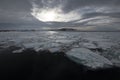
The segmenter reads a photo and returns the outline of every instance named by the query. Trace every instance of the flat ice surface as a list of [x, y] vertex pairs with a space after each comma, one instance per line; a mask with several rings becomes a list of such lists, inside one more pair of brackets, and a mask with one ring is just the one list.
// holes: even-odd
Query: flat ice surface
[[71, 50], [66, 53], [69, 58], [78, 63], [82, 63], [87, 66], [94, 68], [98, 68], [99, 66], [99, 68], [104, 67], [108, 67], [112, 65], [113, 65], [111, 61], [110, 61], [106, 58], [89, 50], [84, 48], [75, 48]]
[[[16, 46], [23, 47], [19, 50], [16, 50], [12, 52], [14, 53], [18, 53], [22, 51], [26, 48], [32, 48], [36, 50], [37, 51], [47, 49], [51, 51], [51, 52], [62, 51], [68, 54], [70, 53], [73, 56], [79, 59], [83, 58], [87, 58], [88, 56], [89, 60], [95, 61], [94, 62], [96, 63], [91, 64], [88, 60], [87, 66], [91, 65], [95, 65], [97, 67], [102, 67], [98, 65], [101, 64], [106, 63], [115, 65], [120, 66], [120, 32], [84, 32], [66, 31], [34, 31], [20, 32], [14, 31], [16, 32], [9, 31], [11, 32], [0, 32], [0, 50], [1, 50], [10, 46]], [[82, 52], [81, 53], [81, 49], [88, 51], [86, 52]], [[95, 58], [92, 59], [93, 55]], [[76, 57], [76, 55], [77, 53], [78, 57]], [[99, 59], [94, 59], [97, 57]], [[76, 60], [73, 60], [72, 58], [72, 60], [76, 62]], [[83, 55], [82, 56], [82, 57], [79, 56]], [[77, 63], [79, 61], [78, 59]], [[70, 51], [73, 50], [75, 51]], [[104, 60], [99, 60], [102, 59]], [[78, 50], [79, 48], [80, 50]], [[97, 63], [95, 62], [97, 61]]]

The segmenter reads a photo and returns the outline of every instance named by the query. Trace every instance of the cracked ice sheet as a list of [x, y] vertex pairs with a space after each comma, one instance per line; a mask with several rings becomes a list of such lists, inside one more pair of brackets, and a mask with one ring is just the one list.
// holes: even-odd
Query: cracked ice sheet
[[71, 50], [66, 53], [66, 54], [68, 57], [69, 58], [77, 63], [82, 64], [86, 66], [90, 67], [94, 69], [99, 68], [109, 67], [113, 65], [111, 61], [110, 61], [106, 58], [100, 55], [90, 51], [91, 50], [89, 50], [85, 48], [75, 48]]
[[[27, 47], [35, 47], [35, 49], [38, 47], [45, 47], [45, 48], [49, 46], [50, 45], [51, 47], [51, 43], [56, 43], [57, 46], [59, 43], [60, 47], [61, 45], [64, 46], [71, 44], [71, 43], [76, 41], [80, 39], [80, 38], [84, 40], [85, 39], [86, 41], [82, 41], [80, 42], [80, 46], [82, 46], [82, 43], [85, 43], [84, 46], [89, 47], [93, 47], [93, 45], [91, 44], [89, 45], [85, 42], [87, 41], [93, 43], [92, 42], [94, 41], [98, 43], [98, 47], [105, 48], [111, 47], [111, 43], [114, 44], [115, 41], [118, 44], [116, 41], [117, 39], [120, 43], [119, 34], [120, 33], [113, 33], [109, 34], [111, 33], [97, 32], [73, 32], [57, 31], [39, 31], [41, 32], [37, 31], [39, 32], [2, 32], [0, 33], [0, 37], [3, 37], [1, 38], [0, 39], [0, 45], [1, 43], [0, 47], [4, 46], [6, 46], [4, 47], [13, 45], [13, 43], [16, 45], [25, 45]], [[56, 49], [54, 48], [59, 48], [57, 47], [53, 48], [55, 49], [52, 48], [51, 50], [58, 50]], [[76, 48], [76, 46], [79, 47], [79, 45], [74, 45]], [[116, 44], [114, 45], [115, 47], [116, 45]], [[108, 40], [110, 39], [111, 41]]]

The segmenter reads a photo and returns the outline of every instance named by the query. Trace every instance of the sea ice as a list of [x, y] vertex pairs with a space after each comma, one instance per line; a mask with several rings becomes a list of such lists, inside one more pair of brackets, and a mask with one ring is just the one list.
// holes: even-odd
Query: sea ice
[[71, 50], [66, 53], [66, 54], [68, 57], [69, 58], [74, 61], [78, 63], [83, 64], [89, 67], [94, 68], [99, 68], [108, 67], [113, 65], [111, 61], [110, 61], [104, 57], [89, 50], [85, 48], [75, 48]]

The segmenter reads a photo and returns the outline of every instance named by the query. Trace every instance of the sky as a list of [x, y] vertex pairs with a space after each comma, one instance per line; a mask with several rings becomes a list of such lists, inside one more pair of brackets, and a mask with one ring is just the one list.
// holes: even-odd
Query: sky
[[115, 31], [120, 30], [120, 0], [0, 0], [0, 23], [6, 23], [23, 24], [33, 24], [40, 25], [40, 27], [45, 26], [54, 26], [58, 28], [61, 27], [69, 27], [76, 28], [82, 30], [96, 30], [100, 31], [104, 30], [111, 31]]

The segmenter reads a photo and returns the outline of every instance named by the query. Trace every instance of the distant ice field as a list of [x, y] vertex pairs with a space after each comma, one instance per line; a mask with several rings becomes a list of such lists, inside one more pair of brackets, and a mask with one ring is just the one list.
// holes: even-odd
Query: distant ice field
[[[18, 53], [23, 51], [24, 49], [28, 48], [32, 48], [36, 50], [36, 51], [43, 50], [48, 50], [52, 52], [55, 52], [60, 51], [65, 52], [68, 57], [69, 58], [77, 63], [81, 63], [89, 67], [95, 68], [100, 67], [104, 67], [104, 65], [108, 67], [109, 66], [113, 65], [120, 66], [120, 32], [84, 32], [66, 31], [31, 31], [23, 32], [12, 31], [8, 32], [0, 32], [0, 50], [7, 48], [11, 46], [16, 46], [21, 47], [21, 49], [15, 50], [14, 49], [13, 53]], [[85, 57], [84, 55], [85, 53]]]

